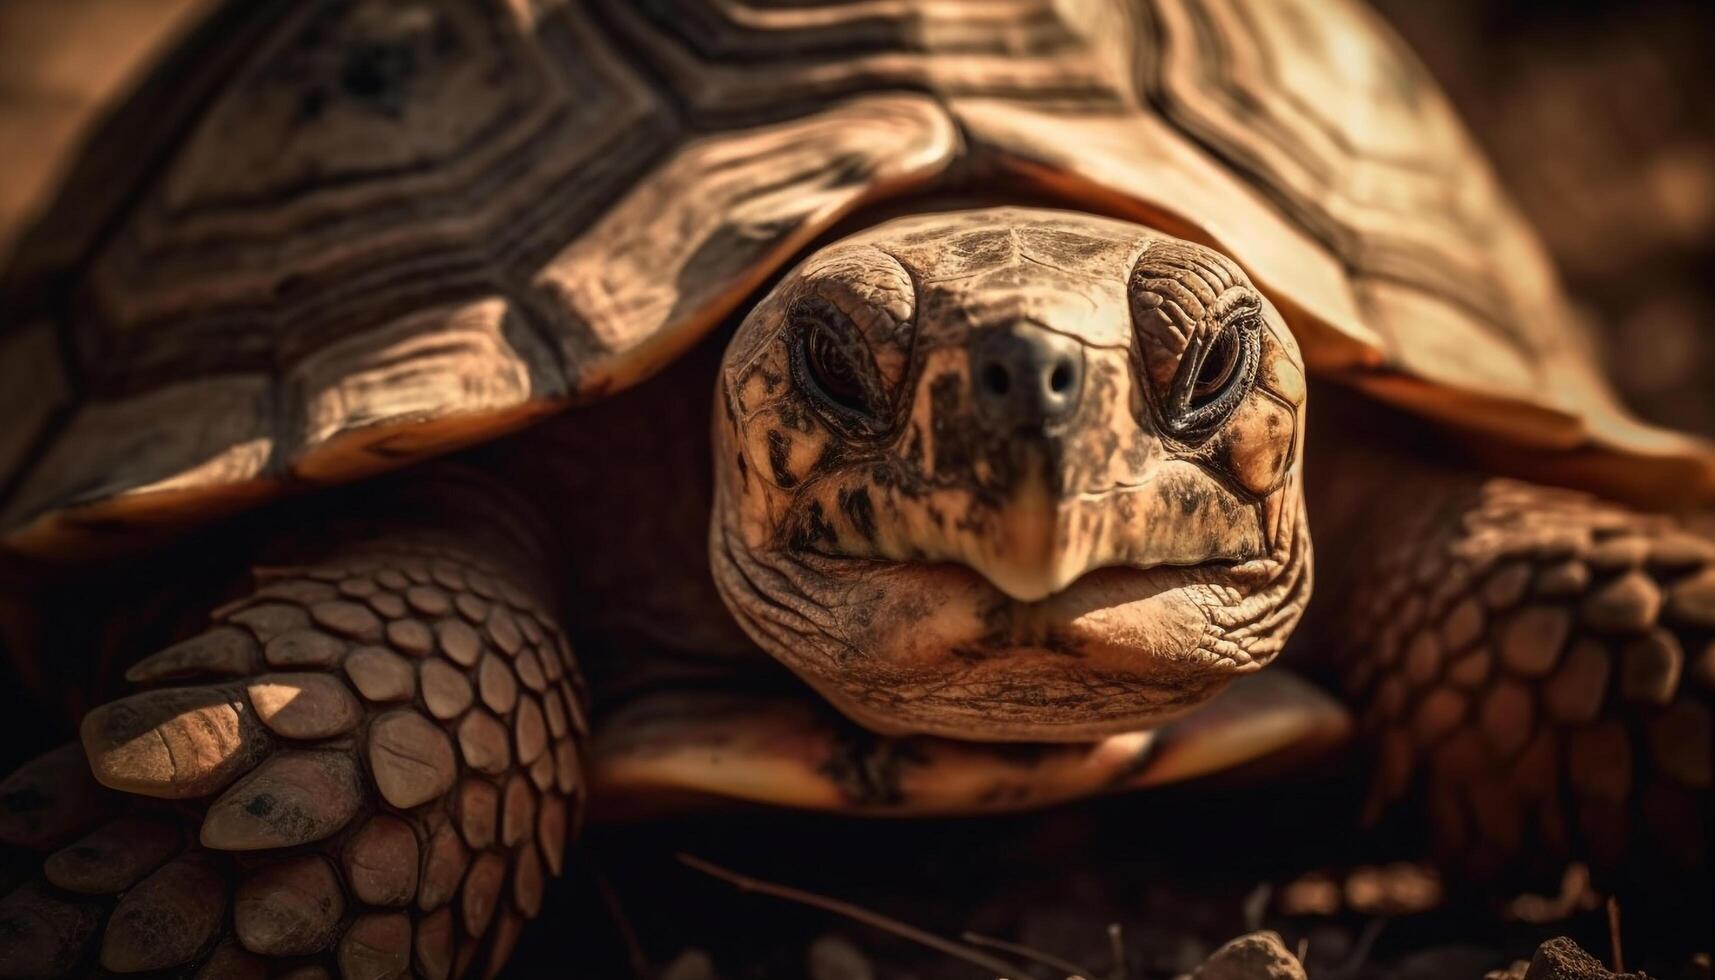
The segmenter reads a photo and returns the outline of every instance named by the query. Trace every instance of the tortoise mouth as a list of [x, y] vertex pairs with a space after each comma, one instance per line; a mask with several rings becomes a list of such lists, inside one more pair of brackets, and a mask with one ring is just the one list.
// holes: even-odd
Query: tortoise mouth
[[[863, 570], [913, 582], [924, 594], [939, 590], [973, 598], [936, 609], [913, 626], [911, 639], [896, 638], [894, 655], [907, 654], [929, 675], [914, 683], [894, 684], [879, 697], [867, 686], [854, 696], [844, 674], [831, 680], [810, 671], [797, 671], [829, 703], [857, 723], [883, 736], [921, 734], [975, 742], [1080, 742], [1157, 727], [1201, 706], [1239, 675], [1256, 671], [1262, 665], [1236, 644], [1211, 642], [1190, 611], [1202, 593], [1235, 586], [1243, 574], [1262, 572], [1261, 563], [1215, 560], [1143, 567], [1111, 566], [1087, 571], [1060, 590], [1039, 599], [1019, 600], [971, 568], [952, 563], [882, 562], [892, 568]], [[972, 631], [967, 616], [975, 611], [982, 630]], [[830, 558], [829, 562], [865, 560]]]
[[950, 563], [843, 557], [808, 551], [753, 552], [716, 548], [715, 572], [736, 618], [757, 643], [852, 721], [883, 736], [930, 735], [972, 742], [1077, 742], [1158, 726], [1206, 702], [1237, 676], [1260, 670], [1279, 650], [1309, 587], [1304, 548], [1237, 562], [1221, 559], [1143, 567], [1111, 566], [1088, 571], [1041, 600], [1016, 600], [969, 566]]
[[[1114, 629], [1110, 618], [1119, 607], [1154, 601], [1169, 593], [1227, 587], [1240, 588], [1246, 581], [1267, 578], [1272, 563], [1267, 559], [1212, 558], [1196, 561], [1142, 565], [1110, 565], [1087, 570], [1057, 590], [1038, 598], [1020, 598], [976, 569], [954, 562], [855, 558], [815, 550], [816, 562], [830, 574], [857, 577], [887, 576], [915, 580], [940, 580], [959, 593], [974, 593], [991, 630], [970, 643], [951, 648], [947, 652], [971, 662], [1007, 655], [1085, 659], [1102, 651], [1145, 654], [1155, 649], [1136, 634], [1138, 623], [1127, 629]], [[1198, 664], [1235, 672], [1255, 668], [1253, 658], [1238, 645], [1227, 644], [1195, 649]]]

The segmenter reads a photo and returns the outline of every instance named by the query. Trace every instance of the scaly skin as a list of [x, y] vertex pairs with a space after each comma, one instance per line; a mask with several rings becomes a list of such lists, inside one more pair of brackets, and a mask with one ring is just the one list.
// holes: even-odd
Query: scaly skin
[[1352, 592], [1335, 619], [1344, 637], [1343, 673], [1348, 695], [1361, 709], [1361, 737], [1376, 756], [1370, 815], [1408, 811], [1427, 821], [1442, 859], [1459, 870], [1487, 877], [1504, 872], [1557, 873], [1565, 860], [1583, 857], [1609, 872], [1653, 879], [1651, 889], [1709, 868], [1712, 746], [1715, 742], [1715, 540], [1673, 517], [1641, 513], [1579, 493], [1496, 478], [1442, 473], [1379, 486], [1362, 521], [1374, 543], [1359, 558]]
[[[253, 591], [215, 611], [205, 632], [137, 662], [127, 676], [141, 690], [86, 715], [80, 741], [25, 765], [0, 787], [0, 841], [46, 853], [40, 878], [0, 899], [0, 976], [60, 976], [98, 965], [116, 972], [159, 970], [198, 976], [260, 976], [287, 968], [331, 968], [348, 977], [462, 975], [472, 964], [493, 976], [540, 905], [546, 879], [559, 873], [584, 802], [585, 694], [554, 614], [539, 557], [485, 532], [479, 521], [442, 510], [427, 525], [397, 516], [373, 515], [368, 535], [317, 549], [301, 563], [255, 569]], [[310, 527], [341, 541], [334, 521]]]

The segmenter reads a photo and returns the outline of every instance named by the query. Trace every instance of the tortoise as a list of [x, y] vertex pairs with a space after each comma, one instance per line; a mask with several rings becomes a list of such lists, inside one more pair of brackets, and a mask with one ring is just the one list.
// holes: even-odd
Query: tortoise
[[[82, 971], [443, 977], [502, 967], [588, 810], [616, 815], [730, 799], [877, 814], [984, 813], [1169, 782], [1352, 740], [1371, 761], [1370, 815], [1420, 814], [1449, 865], [1488, 875], [1546, 858], [1706, 868], [1715, 654], [1715, 542], [1694, 512], [1715, 499], [1712, 446], [1635, 420], [1619, 404], [1547, 260], [1430, 79], [1372, 13], [1327, 0], [1027, 0], [990, 4], [664, 0], [124, 4], [82, 0], [33, 8], [7, 36], [7, 61], [32, 87], [3, 110], [14, 134], [4, 232], [4, 536], [9, 657], [33, 697], [82, 713], [79, 740], [22, 765], [0, 791], [0, 839], [36, 858], [0, 903], [0, 976], [58, 976]], [[1293, 657], [1329, 686], [1266, 666]], [[1313, 538], [1322, 557], [1320, 600], [1310, 604]]]

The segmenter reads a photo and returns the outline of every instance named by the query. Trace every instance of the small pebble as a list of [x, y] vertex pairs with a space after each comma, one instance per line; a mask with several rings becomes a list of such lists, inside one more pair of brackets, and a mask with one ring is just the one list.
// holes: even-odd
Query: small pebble
[[807, 952], [808, 973], [811, 980], [873, 980], [875, 973], [867, 957], [849, 941], [836, 935], [829, 934], [818, 937], [810, 945]]
[[689, 948], [680, 952], [659, 974], [660, 980], [718, 980], [719, 976], [708, 953], [700, 949]]

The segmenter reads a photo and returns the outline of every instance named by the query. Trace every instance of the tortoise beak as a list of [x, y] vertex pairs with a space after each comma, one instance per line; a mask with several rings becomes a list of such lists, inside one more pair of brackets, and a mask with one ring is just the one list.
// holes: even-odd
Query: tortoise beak
[[1020, 475], [1011, 494], [996, 507], [982, 534], [967, 536], [957, 558], [1010, 598], [1023, 603], [1039, 602], [1067, 589], [1088, 573], [1103, 568], [1146, 569], [1161, 566], [1197, 566], [1211, 561], [1233, 566], [1268, 554], [1268, 534], [1257, 508], [1222, 509], [1220, 488], [1184, 463], [1159, 459], [1132, 472], [1112, 475], [1112, 482], [1093, 484], [1088, 479], [1088, 461], [1104, 453], [1099, 432], [1073, 431], [1056, 436], [1022, 440], [1014, 447]]
[[1001, 591], [1021, 602], [1038, 601], [1064, 588], [1087, 570], [1087, 557], [1067, 548], [1073, 537], [1062, 500], [1070, 476], [1067, 465], [1069, 444], [1077, 438], [1073, 427], [1084, 391], [1085, 355], [1082, 343], [1025, 321], [979, 334], [970, 349], [970, 398], [974, 423], [987, 431], [990, 442], [1012, 457], [1005, 468], [1018, 476], [1009, 500], [1000, 507], [994, 533], [985, 535], [969, 553], [966, 561]]
[[1087, 537], [1075, 534], [1075, 510], [1053, 486], [1060, 482], [1057, 463], [1064, 453], [1058, 439], [1035, 439], [1023, 442], [1016, 448], [1024, 458], [1023, 477], [1011, 498], [999, 508], [994, 533], [979, 538], [965, 556], [965, 563], [1013, 600], [1033, 603], [1058, 593], [1091, 569], [1092, 550]]

